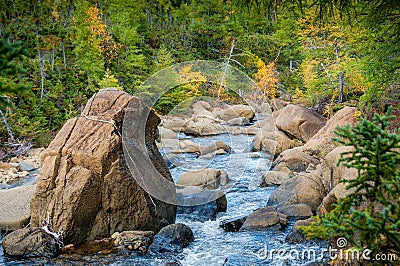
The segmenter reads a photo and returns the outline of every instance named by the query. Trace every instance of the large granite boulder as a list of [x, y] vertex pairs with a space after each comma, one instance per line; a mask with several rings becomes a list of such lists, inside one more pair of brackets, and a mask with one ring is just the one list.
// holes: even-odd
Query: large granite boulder
[[235, 105], [231, 106], [227, 105], [223, 107], [226, 109], [214, 108], [213, 114], [214, 112], [218, 118], [225, 121], [228, 121], [232, 119], [240, 117], [244, 117], [250, 121], [254, 118], [255, 114], [251, 106], [245, 105]]
[[313, 136], [325, 125], [326, 121], [324, 117], [318, 114], [318, 113], [306, 108], [291, 104], [279, 110], [279, 114], [276, 118], [276, 125], [279, 129], [287, 134], [296, 138], [302, 141], [307, 142]]
[[228, 131], [228, 129], [224, 126], [220, 124], [218, 120], [212, 117], [206, 116], [197, 116], [193, 117], [185, 123], [182, 127], [180, 131], [185, 133], [186, 135], [201, 136], [209, 136], [221, 134], [229, 132]]
[[274, 160], [273, 165], [273, 170], [277, 171], [281, 171], [289, 173], [298, 172], [304, 172], [308, 168], [310, 164], [315, 165], [319, 164], [319, 160], [313, 156], [310, 155], [305, 152], [303, 146], [287, 150], [283, 152]]
[[[80, 117], [68, 120], [48, 147], [42, 154], [41, 162], [42, 168], [38, 179], [36, 192], [31, 202], [31, 226], [39, 226], [44, 218], [49, 217], [49, 222], [53, 227], [55, 231], [63, 231], [64, 242], [76, 244], [97, 239], [109, 237], [115, 232], [134, 230], [148, 230], [156, 232], [166, 225], [175, 221], [176, 206], [162, 202], [151, 196], [140, 186], [129, 170], [123, 152], [121, 132], [122, 123], [128, 104], [131, 100], [129, 112], [133, 113], [139, 117], [134, 123], [145, 123], [145, 144], [143, 148], [147, 150], [149, 158], [162, 178], [172, 183], [172, 178], [155, 144], [156, 132], [160, 120], [152, 111], [147, 115], [145, 108], [139, 99], [121, 91], [110, 89], [98, 91], [88, 102]], [[133, 169], [145, 166], [140, 162], [135, 165], [135, 160], [142, 160], [143, 155], [134, 151], [129, 160], [133, 160]], [[175, 188], [170, 190], [165, 187], [166, 193], [171, 193], [171, 197], [175, 197]]]
[[16, 187], [16, 188], [0, 190], [0, 230], [14, 230], [22, 228], [28, 224], [30, 219], [30, 209], [29, 205], [35, 191], [36, 187], [35, 185], [27, 185], [29, 186]]
[[262, 182], [260, 185], [260, 187], [266, 187], [271, 186], [280, 185], [285, 182], [289, 179], [293, 177], [291, 174], [285, 172], [277, 171], [267, 171], [262, 177]]
[[324, 157], [328, 153], [336, 147], [335, 143], [332, 138], [337, 136], [333, 133], [338, 127], [342, 127], [346, 125], [350, 125], [351, 126], [355, 125], [357, 120], [355, 114], [358, 108], [352, 107], [347, 107], [347, 106], [342, 109], [338, 111], [335, 115], [328, 120], [325, 126], [320, 129], [304, 146], [304, 149], [312, 150], [316, 151], [320, 154], [320, 158]]
[[267, 206], [275, 206], [280, 209], [286, 206], [297, 204], [305, 204], [309, 206], [314, 213], [318, 207], [321, 203], [323, 198], [325, 195], [325, 190], [319, 176], [314, 175], [310, 173], [303, 173], [299, 175], [289, 179], [280, 186], [273, 192], [268, 201]]

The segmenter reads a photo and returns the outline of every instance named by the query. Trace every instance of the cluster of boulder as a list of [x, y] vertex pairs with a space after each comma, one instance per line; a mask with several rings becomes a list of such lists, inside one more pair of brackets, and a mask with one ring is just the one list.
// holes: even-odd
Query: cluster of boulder
[[164, 118], [161, 124], [164, 130], [160, 132], [161, 142], [160, 146], [166, 147], [175, 143], [167, 139], [175, 139], [174, 135], [170, 133], [175, 131], [175, 137], [177, 132], [181, 132], [187, 135], [200, 136], [211, 136], [225, 133], [238, 134], [256, 134], [260, 129], [247, 128], [242, 126], [248, 125], [255, 117], [255, 110], [250, 106], [241, 104], [237, 105], [220, 104], [219, 107], [213, 106], [204, 101], [199, 101], [194, 103], [192, 109], [193, 114], [189, 117], [169, 116]]
[[[224, 170], [207, 168], [184, 173], [176, 181], [177, 190], [169, 191], [181, 207], [159, 200], [138, 183], [123, 154], [121, 130], [124, 116], [130, 102], [140, 100], [122, 91], [107, 89], [99, 92], [90, 99], [81, 116], [68, 120], [47, 149], [38, 151], [36, 155], [0, 166], [0, 178], [11, 169], [30, 171], [42, 165], [36, 184], [0, 192], [0, 202], [5, 202], [0, 208], [0, 230], [16, 230], [5, 236], [2, 242], [6, 254], [25, 257], [45, 256], [52, 257], [62, 252], [68, 254], [83, 254], [85, 250], [100, 252], [107, 250], [126, 250], [142, 253], [181, 252], [194, 238], [191, 229], [182, 224], [175, 224], [176, 213], [194, 214], [201, 220], [215, 219], [216, 213], [226, 211], [227, 204], [225, 195], [219, 190], [229, 182], [228, 174]], [[265, 207], [255, 210], [249, 216], [221, 222], [221, 226], [225, 231], [279, 230], [285, 226], [289, 218], [301, 219], [329, 212], [338, 199], [348, 193], [339, 181], [343, 178], [354, 178], [357, 172], [336, 164], [342, 152], [349, 151], [348, 147], [337, 146], [332, 140], [336, 127], [355, 123], [354, 114], [357, 108], [345, 107], [328, 120], [312, 110], [274, 98], [270, 103], [274, 113], [269, 112], [269, 106], [223, 105], [216, 107], [202, 101], [193, 104], [193, 113], [190, 118], [168, 117], [161, 121], [150, 109], [145, 124], [146, 137], [144, 145], [153, 164], [163, 180], [174, 183], [167, 166], [180, 164], [172, 156], [181, 153], [195, 153], [206, 158], [233, 152], [230, 146], [220, 140], [206, 147], [189, 140], [180, 140], [177, 135], [182, 132], [188, 135], [201, 136], [217, 135], [222, 133], [255, 135], [249, 151], [263, 151], [274, 155], [273, 168], [263, 175], [262, 186], [279, 186], [272, 194]], [[310, 223], [312, 219], [298, 221], [286, 239], [291, 243], [305, 240], [296, 226]], [[166, 165], [156, 146], [171, 148], [173, 155], [165, 159]], [[248, 125], [255, 115], [255, 109], [258, 114], [258, 123]], [[133, 161], [143, 155], [133, 152], [130, 156]], [[130, 110], [140, 116], [144, 109]], [[19, 229], [30, 223], [30, 227]], [[13, 214], [12, 209], [19, 209]], [[162, 182], [153, 185], [161, 186]]]
[[[342, 153], [350, 151], [352, 147], [340, 146], [331, 139], [335, 136], [334, 132], [338, 126], [354, 125], [356, 121], [355, 114], [357, 109], [353, 107], [345, 107], [337, 112], [328, 122], [316, 112], [303, 107], [291, 104], [278, 104], [273, 113], [276, 123], [275, 129], [277, 138], [273, 141], [275, 145], [269, 145], [270, 140], [268, 135], [256, 135], [253, 144], [253, 149], [271, 152], [270, 147], [275, 146], [275, 158], [271, 170], [264, 174], [261, 186], [278, 186], [269, 199], [266, 208], [257, 209], [246, 218], [240, 217], [231, 221], [223, 221], [220, 226], [226, 230], [236, 229], [243, 230], [249, 227], [248, 223], [255, 224], [249, 228], [278, 228], [282, 223], [282, 217], [299, 219], [310, 218], [306, 220], [299, 220], [293, 228], [287, 239], [291, 243], [305, 239], [297, 229], [298, 225], [308, 225], [313, 221], [310, 217], [317, 214], [325, 214], [333, 209], [333, 204], [337, 203], [338, 199], [344, 197], [350, 193], [343, 183], [338, 183], [343, 178], [349, 179], [357, 177], [357, 170], [348, 168], [337, 164]], [[269, 128], [270, 122], [259, 121], [260, 128], [264, 124]], [[245, 221], [241, 225], [239, 221]]]

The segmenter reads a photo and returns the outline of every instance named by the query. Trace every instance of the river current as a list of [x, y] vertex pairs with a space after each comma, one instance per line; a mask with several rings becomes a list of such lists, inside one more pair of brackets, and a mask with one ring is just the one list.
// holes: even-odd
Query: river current
[[[199, 157], [193, 154], [176, 154], [174, 159], [178, 164], [170, 167], [170, 171], [175, 181], [183, 172], [206, 168], [224, 169], [228, 174], [231, 181], [225, 189], [228, 205], [227, 212], [218, 214], [216, 220], [201, 221], [192, 215], [177, 214], [176, 222], [186, 224], [194, 231], [195, 240], [181, 254], [168, 256], [153, 257], [149, 255], [138, 256], [125, 254], [102, 256], [83, 257], [79, 259], [60, 258], [54, 259], [41, 259], [17, 261], [4, 257], [2, 248], [0, 244], [0, 265], [136, 265], [165, 265], [169, 262], [178, 262], [182, 265], [204, 266], [223, 265], [235, 266], [260, 265], [305, 265], [311, 262], [325, 260], [326, 256], [322, 252], [328, 245], [323, 242], [310, 242], [299, 244], [289, 244], [284, 240], [294, 222], [290, 220], [287, 227], [283, 230], [270, 230], [254, 232], [225, 232], [219, 225], [220, 221], [244, 216], [249, 214], [255, 209], [266, 206], [269, 197], [276, 188], [272, 187], [260, 188], [262, 174], [269, 170], [271, 165], [271, 157], [263, 152], [250, 152], [250, 147], [253, 137], [246, 135], [235, 135], [225, 134], [209, 137], [194, 138], [181, 134], [180, 138], [189, 139], [204, 146], [211, 144], [216, 141], [220, 140], [231, 146], [233, 153], [207, 157]], [[172, 151], [168, 149], [159, 149], [164, 157]], [[283, 257], [273, 250], [284, 250]]]

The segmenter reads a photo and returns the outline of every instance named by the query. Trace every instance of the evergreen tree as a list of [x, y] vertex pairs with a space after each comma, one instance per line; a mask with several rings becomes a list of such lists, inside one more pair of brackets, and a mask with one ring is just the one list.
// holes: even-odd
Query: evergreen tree
[[334, 209], [324, 217], [318, 219], [317, 224], [302, 228], [308, 237], [317, 238], [345, 237], [353, 245], [360, 248], [368, 248], [377, 253], [389, 248], [400, 251], [400, 174], [399, 170], [400, 164], [400, 128], [398, 133], [388, 133], [386, 129], [389, 124], [389, 120], [395, 117], [390, 115], [391, 108], [388, 113], [382, 116], [375, 114], [372, 122], [362, 118], [352, 129], [348, 126], [339, 129], [336, 133], [339, 137], [334, 140], [346, 146], [353, 146], [354, 150], [342, 154], [339, 162], [345, 166], [358, 169], [358, 176], [354, 179], [344, 179], [340, 182], [347, 183], [346, 189], [354, 189], [349, 195], [339, 200]]

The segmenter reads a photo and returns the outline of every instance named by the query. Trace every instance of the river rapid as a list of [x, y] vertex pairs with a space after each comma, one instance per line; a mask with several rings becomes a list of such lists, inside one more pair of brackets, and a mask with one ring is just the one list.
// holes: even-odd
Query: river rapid
[[[288, 226], [283, 230], [270, 230], [254, 232], [225, 232], [219, 225], [220, 221], [245, 216], [251, 213], [255, 209], [266, 206], [269, 197], [276, 188], [272, 187], [260, 188], [262, 174], [269, 170], [271, 165], [271, 156], [262, 152], [255, 153], [249, 151], [253, 137], [248, 135], [235, 135], [225, 134], [209, 137], [201, 137], [195, 138], [181, 134], [180, 139], [188, 139], [205, 146], [219, 140], [223, 141], [233, 149], [233, 153], [214, 156], [210, 158], [199, 157], [193, 154], [177, 154], [174, 160], [181, 163], [170, 167], [170, 171], [175, 181], [184, 172], [192, 170], [201, 169], [206, 167], [226, 170], [231, 181], [225, 189], [228, 205], [227, 212], [218, 214], [216, 220], [203, 221], [194, 215], [178, 214], [175, 222], [186, 224], [194, 231], [195, 240], [179, 255], [164, 255], [157, 257], [148, 255], [116, 254], [74, 258], [67, 257], [63, 255], [55, 259], [39, 259], [19, 261], [4, 257], [2, 249], [0, 245], [0, 265], [151, 265], [180, 265], [206, 266], [221, 265], [239, 266], [254, 265], [306, 265], [311, 262], [316, 261], [327, 260], [322, 251], [328, 246], [325, 242], [310, 242], [299, 244], [289, 244], [285, 242], [285, 237], [295, 221], [289, 221]], [[168, 149], [159, 149], [164, 157], [172, 151]], [[280, 257], [274, 250], [285, 250], [285, 254]]]

